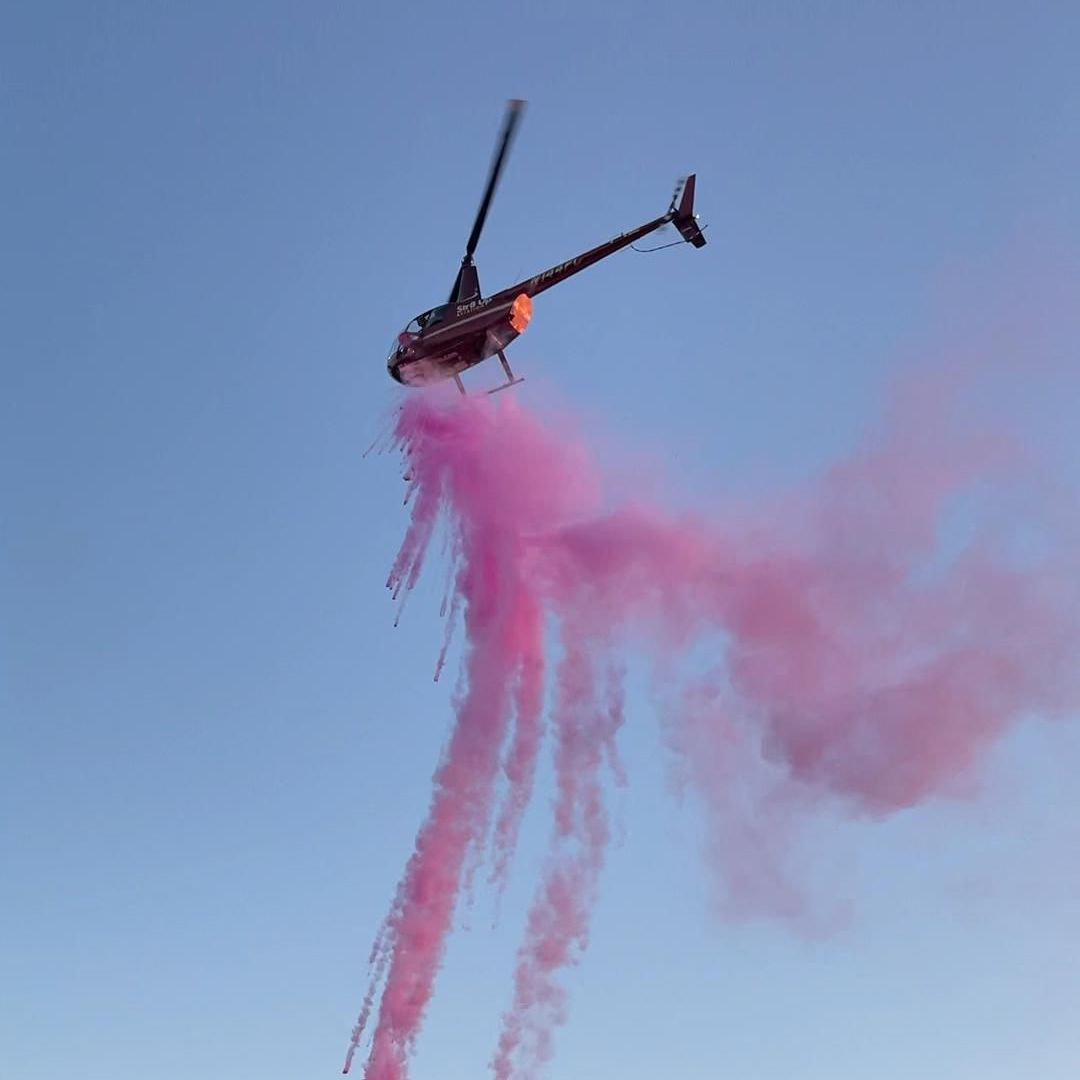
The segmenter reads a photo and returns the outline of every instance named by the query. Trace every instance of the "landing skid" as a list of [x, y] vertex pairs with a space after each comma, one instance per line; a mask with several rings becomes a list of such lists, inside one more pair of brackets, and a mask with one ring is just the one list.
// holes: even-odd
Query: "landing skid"
[[[493, 394], [524, 382], [524, 378], [515, 376], [503, 351], [499, 350], [497, 354], [503, 368], [507, 381], [503, 384], [487, 391], [488, 394]], [[458, 390], [464, 396], [468, 395], [460, 375], [456, 374], [452, 377]]]
[[503, 351], [499, 350], [497, 354], [507, 379], [507, 382], [487, 392], [491, 394], [507, 389], [513, 386], [524, 382], [524, 378], [515, 377]]

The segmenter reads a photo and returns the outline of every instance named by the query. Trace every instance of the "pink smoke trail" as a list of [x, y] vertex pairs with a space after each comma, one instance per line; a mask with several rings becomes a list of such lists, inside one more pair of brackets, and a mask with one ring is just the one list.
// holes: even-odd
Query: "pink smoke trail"
[[[501, 892], [505, 885], [523, 818], [531, 797], [543, 735], [543, 708], [545, 669], [543, 653], [539, 650], [523, 661], [515, 694], [515, 732], [503, 766], [508, 786], [495, 826], [493, 864], [490, 881]], [[543, 610], [534, 603], [528, 616], [533, 622], [536, 639], [540, 641], [543, 631]]]
[[624, 717], [621, 673], [609, 671], [607, 694], [603, 695], [597, 682], [596, 653], [582, 627], [571, 621], [563, 630], [565, 654], [557, 677], [558, 690], [553, 712], [557, 734], [555, 829], [549, 866], [528, 918], [526, 936], [516, 966], [513, 1004], [506, 1016], [492, 1065], [496, 1080], [507, 1080], [514, 1075], [528, 1075], [551, 1058], [553, 1029], [566, 1017], [566, 994], [554, 979], [560, 969], [575, 962], [587, 946], [590, 908], [600, 878], [609, 831], [603, 798], [601, 771]]
[[[467, 856], [489, 834], [500, 756], [516, 701], [519, 728], [507, 773], [511, 786], [498, 849], [506, 856], [515, 834], [517, 809], [525, 800], [513, 789], [531, 785], [544, 670], [542, 613], [523, 573], [528, 534], [562, 518], [581, 492], [572, 454], [557, 463], [547, 462], [541, 429], [517, 423], [516, 414], [491, 412], [469, 404], [451, 411], [409, 405], [399, 416], [396, 434], [408, 460], [412, 519], [387, 583], [395, 596], [406, 595], [417, 581], [441, 512], [450, 510], [460, 568], [455, 583], [462, 600], [466, 645], [464, 689], [456, 705], [456, 724], [435, 777], [433, 800], [387, 921], [389, 961], [365, 1076], [372, 1080], [398, 1080], [407, 1075], [407, 1062], [430, 998], [461, 887]], [[344, 1069], [351, 1067], [352, 1047]]]
[[353, 1027], [342, 1073], [348, 1073], [367, 1027], [378, 989], [385, 975], [390, 958], [390, 947], [387, 939], [388, 923], [384, 923], [375, 939], [369, 959], [369, 983], [358, 1018]]
[[504, 881], [533, 784], [542, 741], [546, 624], [554, 626], [561, 648], [551, 712], [557, 789], [551, 848], [517, 961], [513, 997], [492, 1062], [497, 1080], [529, 1077], [550, 1057], [553, 1031], [566, 1015], [559, 973], [582, 954], [609, 832], [603, 796], [604, 766], [618, 766], [614, 740], [622, 719], [620, 664], [629, 648], [651, 657], [669, 700], [668, 737], [707, 808], [712, 841], [732, 910], [798, 917], [802, 901], [786, 867], [791, 824], [806, 807], [827, 800], [854, 813], [884, 817], [949, 789], [1009, 723], [1026, 714], [1060, 715], [1080, 703], [1075, 661], [1080, 634], [1075, 574], [1027, 503], [1026, 540], [1016, 535], [1007, 494], [1022, 489], [1026, 464], [1016, 446], [965, 423], [962, 386], [938, 378], [901, 387], [884, 433], [809, 489], [722, 518], [673, 514], [647, 503], [604, 510], [595, 467], [580, 443], [509, 403], [440, 404], [412, 398], [400, 411], [395, 435], [407, 461], [413, 516], [388, 583], [401, 600], [416, 583], [441, 519], [458, 562], [450, 606], [461, 612], [465, 636], [464, 674], [451, 736], [434, 779], [433, 799], [387, 921], [385, 980], [365, 1073], [368, 1080], [402, 1080], [430, 999], [469, 861], [493, 836], [495, 881]]

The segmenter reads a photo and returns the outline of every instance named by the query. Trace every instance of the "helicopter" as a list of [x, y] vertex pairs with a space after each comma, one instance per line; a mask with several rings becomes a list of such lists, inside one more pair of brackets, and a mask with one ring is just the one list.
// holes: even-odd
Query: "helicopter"
[[678, 184], [666, 213], [576, 256], [484, 298], [481, 293], [474, 254], [517, 127], [526, 103], [517, 99], [509, 101], [485, 189], [448, 301], [417, 316], [397, 335], [387, 360], [390, 377], [409, 387], [423, 387], [452, 378], [461, 394], [465, 394], [461, 373], [496, 355], [500, 361], [507, 381], [488, 393], [506, 389], [525, 381], [515, 376], [505, 355], [505, 348], [529, 326], [535, 296], [672, 222], [685, 241], [700, 249], [707, 243], [694, 211], [695, 175], [691, 174]]

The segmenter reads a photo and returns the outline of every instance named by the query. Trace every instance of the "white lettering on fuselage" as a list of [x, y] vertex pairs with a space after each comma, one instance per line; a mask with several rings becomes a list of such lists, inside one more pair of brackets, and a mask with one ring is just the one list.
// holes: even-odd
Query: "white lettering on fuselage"
[[460, 317], [481, 309], [486, 306], [491, 302], [491, 297], [471, 301], [457, 305], [455, 313], [457, 317]]
[[550, 279], [558, 276], [564, 271], [577, 265], [580, 261], [582, 257], [578, 256], [554, 267], [547, 270], [529, 280], [529, 286], [536, 286]]

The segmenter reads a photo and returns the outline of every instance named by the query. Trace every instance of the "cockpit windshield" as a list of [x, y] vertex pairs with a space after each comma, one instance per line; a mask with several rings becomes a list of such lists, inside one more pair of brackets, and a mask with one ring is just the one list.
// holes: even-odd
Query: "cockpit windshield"
[[424, 332], [444, 320], [450, 308], [450, 304], [445, 304], [425, 312], [411, 320], [403, 330], [398, 335], [390, 351], [389, 357], [392, 361], [401, 351], [409, 345]]
[[417, 317], [410, 326], [417, 323], [421, 329], [430, 329], [444, 320], [449, 309], [450, 305], [446, 304], [430, 310]]

